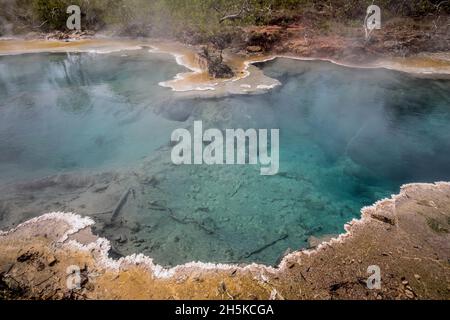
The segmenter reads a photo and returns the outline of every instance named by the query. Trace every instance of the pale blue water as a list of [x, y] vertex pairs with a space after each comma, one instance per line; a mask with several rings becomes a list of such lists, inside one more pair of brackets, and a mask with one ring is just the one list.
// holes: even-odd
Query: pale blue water
[[168, 60], [158, 56], [151, 59], [141, 55], [135, 55], [131, 57], [91, 55], [68, 55], [44, 54], [0, 58], [0, 160], [3, 168], [0, 172], [0, 179], [17, 179], [76, 169], [89, 169], [123, 165], [135, 163], [167, 141], [167, 137], [177, 125], [146, 111], [153, 106], [153, 100], [161, 101], [165, 92], [157, 86], [159, 80], [172, 75], [181, 69]]
[[[143, 51], [105, 55], [75, 54], [47, 54], [0, 57], [0, 184], [8, 188], [0, 197], [1, 227], [50, 210], [72, 209], [86, 215], [112, 206], [127, 186], [135, 191], [122, 211], [119, 224], [97, 230], [111, 239], [122, 233], [129, 241], [114, 244], [121, 253], [144, 252], [163, 264], [172, 265], [194, 260], [221, 262], [243, 262], [254, 261], [273, 264], [287, 248], [296, 249], [308, 247], [308, 237], [341, 233], [345, 222], [359, 216], [361, 207], [398, 192], [401, 185], [410, 182], [432, 182], [450, 179], [450, 81], [425, 79], [386, 70], [349, 69], [322, 62], [305, 62], [281, 59], [259, 65], [266, 74], [281, 81], [283, 85], [265, 94], [209, 99], [187, 99], [157, 84], [184, 70], [167, 57]], [[170, 161], [170, 134], [175, 128], [191, 126], [194, 120], [203, 120], [205, 128], [280, 128], [280, 174], [270, 177], [259, 175], [259, 166], [173, 166]], [[91, 175], [95, 181], [101, 172], [120, 173], [122, 177], [108, 180], [111, 185], [106, 192], [96, 193], [88, 188], [70, 199], [63, 188], [51, 192], [30, 191], [33, 200], [20, 200], [24, 190], [11, 189], [11, 185], [58, 174]], [[259, 252], [251, 253], [280, 238], [285, 238]], [[108, 215], [94, 217], [107, 222]]]

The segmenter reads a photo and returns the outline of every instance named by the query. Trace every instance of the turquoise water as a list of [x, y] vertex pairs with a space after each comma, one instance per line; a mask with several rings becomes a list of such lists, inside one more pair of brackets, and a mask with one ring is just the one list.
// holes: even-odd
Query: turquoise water
[[[47, 54], [0, 57], [0, 184], [3, 188], [0, 198], [0, 226], [5, 227], [49, 211], [70, 210], [92, 216], [100, 223], [96, 232], [113, 240], [116, 251], [125, 254], [143, 252], [165, 266], [196, 260], [218, 262], [260, 262], [273, 265], [288, 248], [295, 250], [308, 247], [308, 237], [341, 233], [345, 222], [359, 216], [361, 207], [398, 192], [401, 185], [410, 182], [432, 182], [450, 179], [450, 81], [425, 79], [387, 70], [350, 69], [323, 62], [307, 62], [279, 59], [259, 65], [267, 75], [279, 79], [283, 85], [264, 94], [207, 99], [189, 99], [157, 85], [184, 70], [164, 55], [152, 55], [143, 51], [103, 55], [83, 54]], [[170, 159], [170, 134], [176, 128], [190, 128], [195, 120], [202, 120], [205, 128], [280, 129], [280, 173], [275, 176], [259, 176], [259, 166], [174, 166]], [[132, 191], [118, 218], [111, 224], [109, 213], [95, 214], [113, 208], [127, 187]], [[67, 188], [67, 180], [73, 181], [82, 176], [89, 180], [89, 184]], [[64, 176], [48, 185], [48, 178]]]

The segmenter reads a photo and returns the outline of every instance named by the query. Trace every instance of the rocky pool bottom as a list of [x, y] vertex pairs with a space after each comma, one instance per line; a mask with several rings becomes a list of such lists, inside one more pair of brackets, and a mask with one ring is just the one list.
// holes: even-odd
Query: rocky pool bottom
[[[146, 50], [106, 54], [44, 54], [0, 57], [0, 99], [0, 225], [5, 229], [43, 213], [55, 211], [73, 212], [91, 217], [97, 222], [93, 232], [111, 239], [113, 255], [118, 256], [141, 252], [163, 265], [172, 266], [192, 261], [235, 263], [259, 262], [269, 265], [276, 265], [286, 253], [309, 247], [317, 239], [343, 233], [343, 224], [360, 215], [360, 208], [398, 192], [402, 183], [450, 180], [450, 81], [423, 79], [388, 70], [351, 69], [321, 62], [307, 62], [279, 59], [259, 65], [267, 75], [280, 81], [282, 85], [264, 94], [206, 99], [193, 99], [157, 85], [184, 70], [164, 55], [151, 54]], [[194, 120], [202, 120], [206, 128], [280, 128], [280, 174], [272, 177], [261, 177], [256, 166], [173, 166], [170, 157], [170, 134], [177, 127], [191, 128]]]

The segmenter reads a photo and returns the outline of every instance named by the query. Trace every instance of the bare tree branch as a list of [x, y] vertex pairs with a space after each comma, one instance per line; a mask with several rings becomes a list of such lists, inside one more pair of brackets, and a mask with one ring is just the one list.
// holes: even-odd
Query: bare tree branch
[[[239, 12], [234, 14], [230, 14], [223, 17], [218, 21], [221, 23], [227, 20], [233, 20], [242, 19], [245, 13], [251, 12], [250, 11], [249, 0], [246, 0], [243, 4]], [[215, 9], [217, 10], [216, 7]]]

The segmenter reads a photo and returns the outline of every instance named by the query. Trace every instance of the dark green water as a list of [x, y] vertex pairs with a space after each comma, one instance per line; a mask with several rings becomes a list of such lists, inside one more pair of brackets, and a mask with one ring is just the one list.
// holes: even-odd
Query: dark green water
[[[187, 99], [157, 84], [184, 70], [167, 57], [148, 54], [145, 50], [124, 55], [48, 54], [0, 57], [0, 184], [9, 187], [1, 199], [2, 227], [46, 212], [69, 209], [84, 214], [110, 206], [108, 189], [120, 194], [120, 188], [109, 187], [105, 194], [94, 194], [91, 189], [81, 191], [78, 199], [70, 200], [63, 191], [50, 194], [41, 190], [27, 191], [34, 199], [21, 202], [22, 192], [9, 186], [59, 174], [98, 176], [101, 172], [121, 173], [127, 184], [117, 181], [108, 182], [132, 187], [135, 193], [122, 212], [121, 225], [102, 229], [100, 233], [112, 239], [119, 233], [127, 236], [127, 243], [115, 243], [122, 253], [143, 252], [155, 258], [156, 262], [171, 265], [196, 260], [211, 262], [259, 262], [273, 264], [286, 249], [306, 248], [308, 237], [341, 233], [345, 222], [359, 216], [360, 208], [399, 191], [401, 184], [412, 182], [450, 181], [450, 81], [424, 79], [386, 70], [349, 69], [322, 62], [305, 62], [281, 59], [259, 65], [266, 74], [280, 80], [282, 85], [265, 94], [211, 99]], [[170, 134], [175, 128], [190, 127], [195, 120], [202, 120], [207, 128], [280, 129], [280, 173], [275, 176], [259, 176], [259, 166], [173, 166], [170, 160]], [[287, 235], [284, 239], [257, 253], [251, 253]]]

